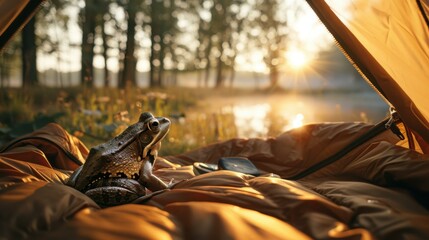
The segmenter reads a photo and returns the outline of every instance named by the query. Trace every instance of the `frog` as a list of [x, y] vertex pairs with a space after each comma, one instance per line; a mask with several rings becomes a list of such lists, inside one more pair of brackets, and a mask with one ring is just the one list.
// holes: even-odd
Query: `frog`
[[169, 185], [153, 174], [152, 170], [159, 151], [161, 146], [161, 142], [169, 131], [171, 123], [169, 119], [164, 117], [155, 117], [151, 112], [142, 112], [138, 121], [128, 127], [119, 135], [101, 144], [91, 148], [84, 164], [73, 172], [66, 184], [78, 190], [86, 195], [96, 202], [100, 207], [107, 207], [119, 205], [131, 202], [140, 197], [146, 195], [147, 190], [153, 192], [168, 189]]

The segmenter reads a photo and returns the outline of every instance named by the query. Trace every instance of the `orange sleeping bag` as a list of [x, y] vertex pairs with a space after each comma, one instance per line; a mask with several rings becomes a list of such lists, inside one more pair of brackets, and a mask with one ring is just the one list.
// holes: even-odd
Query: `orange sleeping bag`
[[[86, 158], [88, 150], [79, 140], [69, 134], [57, 124], [51, 124], [11, 143], [0, 153], [0, 239], [230, 239], [429, 239], [429, 219], [427, 198], [429, 191], [429, 162], [427, 156], [395, 145], [395, 137], [388, 132], [357, 148], [338, 161], [298, 181], [291, 181], [287, 179], [339, 150], [371, 127], [370, 125], [351, 123], [334, 123], [309, 125], [285, 133], [275, 138], [261, 139], [233, 139], [174, 156], [157, 157], [153, 173], [166, 182], [172, 180], [176, 183], [173, 188], [144, 196], [131, 203], [102, 209], [85, 194], [63, 184], [70, 175]], [[217, 163], [219, 158], [228, 156], [248, 157], [260, 170], [278, 175], [282, 178], [263, 176], [259, 177], [223, 170], [195, 176], [193, 162]]]

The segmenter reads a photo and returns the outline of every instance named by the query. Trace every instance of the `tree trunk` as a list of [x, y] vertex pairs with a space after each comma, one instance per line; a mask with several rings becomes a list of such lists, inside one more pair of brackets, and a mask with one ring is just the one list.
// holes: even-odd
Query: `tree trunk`
[[[156, 72], [155, 66], [156, 56], [156, 52], [154, 48], [155, 40], [154, 32], [152, 31], [151, 36], [151, 44], [150, 63], [150, 87], [154, 87], [158, 86], [158, 79], [156, 76], [157, 70]], [[152, 27], [153, 30], [153, 24]]]
[[211, 63], [210, 58], [210, 54], [212, 46], [212, 41], [210, 38], [208, 41], [208, 45], [205, 47], [207, 47], [205, 55], [207, 62], [205, 70], [204, 87], [208, 88], [208, 85], [210, 77]]
[[101, 32], [103, 44], [103, 49], [104, 67], [104, 86], [107, 87], [109, 86], [110, 79], [108, 65], [108, 56], [107, 51], [108, 53], [107, 35], [105, 31], [105, 21], [103, 16], [102, 14], [101, 21]]
[[166, 48], [164, 43], [163, 42], [164, 37], [162, 34], [161, 37], [160, 43], [161, 47], [159, 53], [159, 59], [160, 63], [158, 71], [158, 77], [159, 87], [163, 87], [164, 85], [164, 64], [165, 52], [165, 48]]
[[25, 27], [22, 32], [22, 84], [23, 88], [28, 88], [37, 84], [38, 83], [37, 62], [37, 50], [36, 46], [35, 23], [35, 18], [32, 18]]
[[269, 75], [270, 79], [270, 86], [273, 90], [274, 89], [278, 87], [279, 73], [277, 67], [278, 66], [270, 66], [270, 71]]
[[150, 66], [150, 87], [161, 87], [161, 77], [162, 71], [161, 67], [163, 59], [161, 57], [162, 40], [163, 30], [164, 27], [162, 21], [163, 12], [164, 10], [163, 1], [152, 1], [151, 6], [151, 20], [150, 24], [151, 28], [151, 43]]
[[[230, 74], [229, 79], [229, 87], [232, 88], [235, 80], [236, 75], [235, 66], [235, 62], [238, 50], [237, 49], [236, 47], [234, 50], [234, 54], [231, 58]], [[232, 45], [231, 43], [230, 45]]]
[[211, 62], [209, 57], [207, 57], [207, 62], [205, 70], [204, 84], [204, 88], [205, 87], [207, 88], [209, 84], [210, 74], [211, 66]]
[[87, 87], [92, 87], [94, 82], [93, 77], [94, 77], [93, 70], [94, 49], [95, 31], [95, 27], [96, 23], [94, 7], [92, 1], [86, 0], [85, 2], [86, 4], [83, 10], [83, 17], [84, 19], [82, 27], [82, 47], [81, 52], [82, 50], [81, 69], [81, 84]]
[[9, 80], [10, 76], [10, 63], [9, 65], [10, 60], [8, 56], [5, 54], [1, 55], [0, 56], [0, 87], [2, 88], [7, 86], [8, 85], [6, 80]]
[[223, 63], [221, 59], [219, 56], [218, 61], [216, 68], [216, 77], [215, 88], [221, 88], [223, 85], [224, 78], [223, 69]]
[[198, 68], [196, 68], [197, 74], [197, 87], [200, 88], [202, 87], [202, 70], [201, 70]]
[[174, 70], [173, 68], [172, 82], [172, 86], [177, 87], [178, 83], [177, 82], [179, 70], [178, 72], [177, 68], [175, 68]]
[[216, 88], [220, 88], [223, 87], [224, 81], [224, 64], [222, 59], [224, 54], [224, 49], [223, 45], [225, 37], [225, 34], [223, 33], [222, 32], [218, 46], [218, 51], [219, 49], [220, 54], [218, 58], [217, 68], [216, 75], [216, 81], [215, 86]]
[[229, 87], [232, 88], [233, 86], [236, 74], [234, 63], [233, 64], [231, 67], [231, 72], [229, 80]]
[[[135, 44], [136, 12], [132, 7], [128, 8], [127, 38], [125, 54], [124, 63], [124, 68], [122, 77], [122, 81], [120, 81], [119, 88], [123, 88], [133, 86], [136, 84], [136, 70], [137, 60], [134, 54], [135, 52]], [[135, 6], [134, 0], [129, 2], [130, 6]]]

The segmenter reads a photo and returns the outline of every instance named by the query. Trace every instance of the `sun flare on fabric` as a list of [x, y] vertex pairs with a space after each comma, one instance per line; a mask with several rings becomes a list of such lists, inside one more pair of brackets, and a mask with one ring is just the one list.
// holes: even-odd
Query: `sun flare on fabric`
[[304, 115], [301, 113], [299, 113], [295, 115], [292, 121], [292, 128], [298, 128], [303, 126], [304, 125], [303, 121], [304, 119]]
[[288, 50], [285, 55], [287, 62], [290, 67], [295, 70], [300, 70], [307, 66], [309, 62], [309, 58], [307, 54], [303, 51], [298, 49], [290, 49], [292, 50]]

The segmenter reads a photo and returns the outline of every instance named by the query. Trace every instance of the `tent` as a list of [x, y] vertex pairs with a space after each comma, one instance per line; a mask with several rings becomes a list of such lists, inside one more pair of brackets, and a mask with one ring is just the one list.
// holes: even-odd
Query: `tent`
[[[157, 157], [153, 173], [166, 182], [175, 181], [174, 187], [149, 194], [125, 204], [103, 208], [86, 195], [64, 184], [74, 170], [85, 161], [89, 151], [80, 140], [66, 132], [61, 126], [52, 123], [30, 134], [15, 140], [0, 151], [0, 239], [22, 239], [27, 238], [60, 239], [429, 239], [429, 233], [429, 176], [429, 162], [425, 154], [429, 140], [429, 106], [425, 105], [425, 92], [429, 74], [429, 27], [428, 22], [429, 2], [425, 0], [379, 0], [375, 1], [349, 0], [354, 13], [353, 18], [335, 9], [339, 0], [306, 0], [334, 36], [345, 53], [370, 83], [392, 106], [392, 119], [376, 126], [360, 123], [319, 123], [292, 130], [274, 138], [262, 139], [232, 139], [178, 155]], [[192, 163], [199, 162], [216, 164], [220, 157], [237, 156], [249, 158], [256, 167], [273, 175], [256, 176], [225, 170], [196, 175]], [[8, 33], [15, 23], [10, 21], [10, 16], [25, 24], [29, 13], [21, 15], [18, 10], [33, 8], [28, 6], [37, 1], [19, 1], [20, 7], [15, 1], [0, 1], [1, 6], [9, 4], [11, 8], [0, 8], [8, 14], [13, 8], [16, 13], [0, 19], [3, 24], [2, 33]], [[397, 131], [378, 131], [387, 125], [391, 127], [400, 122], [399, 130], [405, 139], [399, 140]], [[1, 42], [5, 42], [10, 37], [2, 35]], [[310, 173], [299, 175], [312, 168]]]
[[429, 114], [425, 86], [428, 81], [429, 71], [427, 67], [429, 60], [429, 40], [428, 1], [411, 0], [401, 1], [376, 1], [352, 0], [351, 5], [353, 14], [352, 18], [343, 13], [336, 11], [335, 1], [308, 1], [316, 13], [336, 39], [345, 52], [373, 87], [389, 102], [396, 108], [402, 120], [412, 129], [427, 142], [429, 142], [428, 122]]

